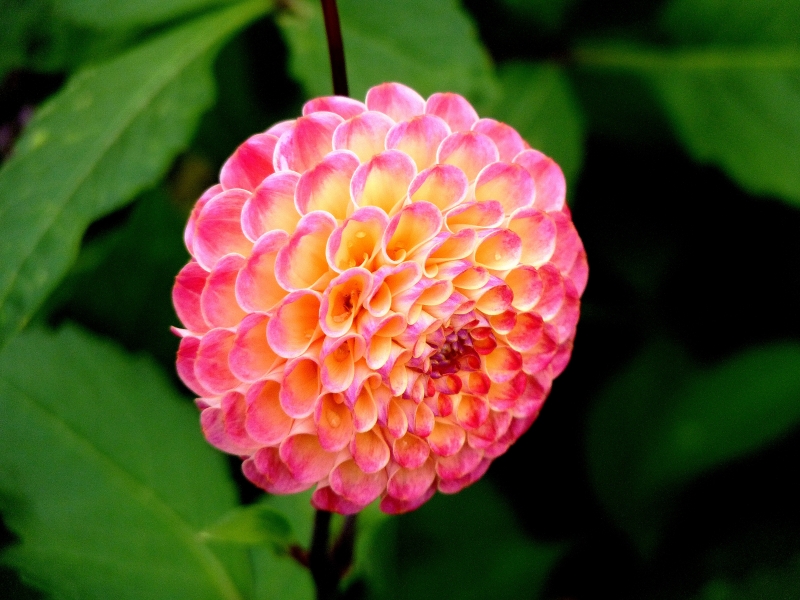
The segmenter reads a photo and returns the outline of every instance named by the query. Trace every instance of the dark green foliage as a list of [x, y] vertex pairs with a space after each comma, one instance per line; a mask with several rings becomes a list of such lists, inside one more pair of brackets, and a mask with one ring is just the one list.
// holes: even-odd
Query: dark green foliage
[[[342, 581], [345, 598], [576, 598], [739, 600], [800, 596], [800, 494], [794, 489], [800, 457], [800, 212], [800, 4], [795, 0], [615, 0], [598, 4], [585, 0], [339, 0], [351, 91], [356, 99], [381, 81], [400, 80], [424, 94], [452, 90], [466, 95], [482, 115], [510, 123], [535, 147], [556, 158], [567, 176], [570, 206], [589, 255], [590, 275], [573, 359], [531, 431], [492, 466], [485, 480], [455, 496], [438, 496], [413, 514], [388, 518], [371, 505], [359, 518], [355, 563]], [[178, 323], [169, 299], [174, 276], [188, 257], [181, 236], [188, 211], [239, 141], [297, 113], [306, 97], [330, 94], [329, 64], [318, 0], [150, 0], [0, 0], [0, 147], [9, 149], [20, 125], [25, 127], [0, 171], [0, 504], [5, 529], [0, 529], [0, 598], [71, 598], [307, 600], [315, 595], [309, 572], [290, 556], [291, 545], [308, 546], [313, 516], [308, 495], [264, 498], [202, 440], [197, 416], [172, 374], [177, 341], [167, 328]]]

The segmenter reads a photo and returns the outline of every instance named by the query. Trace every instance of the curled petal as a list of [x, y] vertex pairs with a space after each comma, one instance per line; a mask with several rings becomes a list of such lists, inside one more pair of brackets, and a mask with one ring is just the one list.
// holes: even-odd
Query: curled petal
[[301, 356], [321, 334], [318, 326], [321, 303], [321, 295], [308, 289], [289, 294], [280, 305], [271, 319], [267, 328], [267, 340], [276, 354], [285, 358], [295, 358]]
[[539, 274], [542, 280], [543, 288], [542, 294], [534, 309], [545, 321], [550, 320], [560, 309], [566, 295], [565, 285], [560, 273], [556, 268], [548, 264], [539, 269]]
[[315, 98], [306, 102], [301, 110], [303, 115], [309, 115], [315, 112], [328, 112], [336, 114], [340, 116], [344, 119], [349, 119], [368, 110], [364, 103], [345, 96], [328, 96], [324, 97]]
[[196, 223], [198, 216], [207, 202], [223, 191], [223, 187], [219, 184], [215, 184], [206, 190], [197, 201], [191, 212], [184, 231], [184, 243], [190, 254], [194, 255], [193, 244], [193, 240], [195, 235]]
[[414, 90], [402, 84], [396, 83], [385, 83], [369, 89], [366, 96], [366, 105], [369, 110], [382, 112], [397, 122], [411, 119], [412, 117], [423, 114], [425, 109], [425, 100]]
[[497, 162], [499, 158], [498, 150], [491, 138], [476, 132], [469, 131], [453, 133], [442, 141], [437, 152], [437, 162], [457, 166], [465, 173], [469, 181], [473, 181], [481, 170], [490, 163]]
[[455, 413], [458, 422], [464, 429], [477, 429], [488, 418], [489, 410], [489, 405], [485, 400], [477, 396], [462, 394]]
[[368, 270], [358, 267], [347, 270], [333, 279], [323, 294], [319, 312], [321, 329], [327, 335], [333, 337], [339, 337], [348, 331], [352, 326], [355, 316], [360, 310], [364, 297], [370, 294], [372, 283], [372, 275]]
[[533, 178], [536, 188], [535, 198], [533, 206], [541, 210], [550, 211], [557, 211], [562, 209], [565, 203], [566, 185], [563, 173], [557, 163], [537, 150], [530, 149], [522, 152], [514, 158], [513, 162], [522, 165], [530, 174]]
[[375, 155], [386, 149], [385, 141], [388, 132], [396, 123], [384, 113], [369, 111], [349, 119], [337, 127], [333, 135], [333, 147], [338, 150], [347, 150], [353, 152], [358, 158], [360, 162], [367, 162]]
[[282, 358], [276, 355], [268, 343], [266, 334], [269, 318], [265, 315], [254, 313], [244, 318], [238, 327], [229, 357], [229, 364], [231, 371], [239, 380], [251, 383], [260, 380], [283, 362]]
[[487, 448], [501, 437], [508, 429], [513, 417], [506, 411], [491, 410], [489, 416], [483, 424], [477, 429], [469, 433], [469, 442], [471, 446], [478, 448]]
[[561, 212], [552, 213], [552, 217], [556, 224], [556, 248], [550, 260], [551, 264], [563, 273], [568, 272], [576, 260], [579, 252], [583, 251], [583, 245], [571, 220], [565, 213]]
[[522, 367], [522, 357], [520, 353], [513, 349], [505, 346], [497, 346], [491, 353], [487, 354], [484, 358], [487, 373], [492, 381], [498, 383], [502, 383], [509, 380], [519, 373]]
[[542, 334], [534, 348], [523, 354], [523, 371], [528, 374], [537, 374], [549, 365], [558, 350], [558, 336], [556, 328], [549, 323], [545, 323]]
[[265, 233], [256, 243], [250, 256], [239, 273], [235, 287], [236, 298], [239, 305], [244, 309], [251, 312], [259, 311], [264, 312], [272, 310], [288, 293], [279, 285], [275, 276], [275, 265], [278, 253], [288, 243], [289, 237], [283, 230], [276, 230]]
[[265, 178], [274, 172], [272, 159], [278, 139], [274, 134], [262, 133], [252, 136], [237, 148], [233, 155], [224, 164], [220, 173], [220, 182], [224, 190], [238, 188], [250, 191], [255, 190]]
[[432, 452], [438, 456], [443, 457], [447, 457], [455, 455], [463, 447], [466, 437], [464, 430], [457, 425], [446, 419], [437, 419], [430, 435], [426, 438]]
[[412, 202], [426, 201], [434, 205], [442, 211], [446, 211], [462, 202], [466, 197], [469, 184], [466, 176], [462, 170], [453, 165], [436, 164], [419, 172], [410, 184], [408, 192]]
[[430, 499], [435, 493], [436, 487], [432, 484], [429, 489], [421, 495], [412, 500], [405, 501], [399, 500], [392, 496], [388, 496], [383, 497], [380, 503], [380, 509], [383, 513], [396, 515], [403, 514], [415, 510]]
[[304, 216], [299, 223], [297, 228], [284, 247], [278, 252], [275, 263], [275, 277], [280, 286], [289, 291], [308, 289], [324, 289], [332, 277], [327, 263], [326, 252], [327, 241], [336, 226], [336, 221], [330, 214], [320, 211], [315, 211]]
[[413, 256], [416, 251], [440, 232], [443, 222], [441, 211], [435, 206], [427, 202], [418, 202], [409, 205], [402, 209], [389, 223], [384, 233], [382, 244], [383, 256], [388, 263], [395, 264], [403, 261]]
[[444, 480], [453, 480], [460, 479], [476, 469], [483, 458], [483, 452], [468, 445], [463, 445], [459, 451], [452, 456], [442, 457], [437, 460], [436, 469], [437, 475]]
[[368, 473], [364, 472], [354, 460], [347, 460], [336, 466], [331, 473], [329, 479], [331, 489], [349, 501], [360, 506], [364, 506], [378, 498], [385, 488], [387, 481], [387, 476], [384, 470]]
[[210, 273], [204, 269], [196, 262], [189, 262], [178, 274], [172, 292], [173, 305], [179, 318], [186, 328], [196, 333], [205, 333], [210, 327], [203, 317], [200, 307], [200, 297]]
[[197, 379], [203, 387], [215, 394], [222, 394], [237, 387], [241, 383], [232, 373], [228, 365], [228, 357], [234, 342], [235, 334], [227, 329], [213, 329], [203, 337], [198, 348], [194, 371]]
[[378, 419], [378, 407], [368, 387], [362, 387], [361, 391], [358, 395], [355, 402], [352, 407], [353, 418], [353, 422], [355, 430], [360, 433], [371, 431], [376, 424]]
[[237, 303], [235, 292], [235, 284], [240, 271], [245, 263], [245, 259], [237, 254], [230, 254], [219, 260], [211, 271], [200, 297], [200, 305], [204, 319], [208, 323], [213, 327], [235, 327], [247, 313]]
[[386, 148], [399, 150], [410, 156], [416, 165], [418, 170], [426, 169], [436, 162], [436, 154], [440, 143], [452, 132], [447, 124], [439, 117], [432, 115], [421, 115], [406, 121], [399, 122], [386, 134]]
[[388, 313], [393, 297], [414, 286], [422, 278], [422, 270], [419, 264], [412, 262], [407, 262], [394, 265], [387, 265], [377, 270], [373, 275], [373, 284], [372, 291], [365, 301], [364, 306], [371, 314], [377, 317], [383, 317]]
[[277, 229], [281, 229], [287, 233], [293, 233], [301, 216], [295, 207], [294, 197], [299, 177], [297, 173], [288, 171], [273, 174], [266, 178], [255, 190], [252, 197], [247, 200], [243, 206], [241, 219], [243, 232], [250, 241], [254, 242], [267, 232]]
[[317, 362], [307, 357], [303, 357], [289, 361], [286, 365], [279, 395], [281, 406], [288, 415], [295, 418], [303, 418], [312, 414], [321, 390], [319, 376], [319, 367]]
[[428, 114], [436, 115], [444, 120], [453, 132], [466, 131], [470, 130], [478, 119], [478, 114], [468, 101], [462, 96], [458, 94], [449, 93], [435, 93], [428, 98], [425, 111]]
[[524, 391], [528, 377], [525, 373], [519, 372], [511, 378], [501, 383], [496, 382], [492, 382], [487, 396], [489, 403], [494, 410], [508, 410], [516, 406], [519, 399]]
[[361, 470], [367, 473], [373, 473], [382, 469], [388, 464], [390, 457], [390, 450], [384, 439], [377, 429], [372, 429], [361, 433], [356, 433], [353, 438], [350, 445], [350, 450], [354, 460]]
[[295, 200], [298, 212], [305, 215], [313, 211], [325, 211], [335, 218], [340, 220], [346, 218], [355, 208], [350, 196], [350, 182], [353, 174], [360, 163], [358, 157], [351, 152], [344, 150], [330, 153], [321, 160], [316, 166], [302, 174], [297, 185]]
[[369, 206], [358, 209], [333, 232], [327, 244], [326, 253], [327, 261], [331, 268], [340, 273], [352, 267], [361, 267], [368, 268], [378, 253], [383, 234], [388, 224], [388, 218], [385, 212], [377, 207]]
[[294, 420], [282, 408], [279, 400], [280, 384], [270, 380], [257, 383], [249, 389], [245, 398], [247, 404], [245, 427], [249, 436], [261, 445], [273, 446], [278, 444], [290, 433]]
[[410, 433], [406, 433], [405, 435], [395, 440], [392, 446], [392, 455], [395, 461], [402, 467], [409, 469], [415, 469], [423, 465], [429, 457], [430, 449], [428, 444], [421, 438]]
[[549, 215], [535, 208], [524, 208], [512, 215], [508, 228], [519, 236], [522, 241], [522, 252], [520, 260], [521, 263], [537, 267], [547, 262], [552, 256], [556, 248], [556, 237], [557, 231], [555, 222]]
[[417, 406], [414, 416], [413, 425], [414, 423], [413, 432], [414, 434], [427, 438], [430, 434], [434, 427], [435, 419], [432, 409], [428, 405], [421, 401]]
[[475, 191], [476, 201], [496, 200], [500, 202], [503, 207], [505, 214], [510, 214], [517, 209], [529, 206], [533, 203], [535, 190], [533, 178], [521, 165], [498, 162], [489, 165], [480, 172], [476, 180]]
[[580, 250], [572, 267], [569, 272], [568, 276], [572, 281], [580, 297], [582, 295], [586, 287], [588, 279], [588, 264], [585, 250]]
[[475, 263], [488, 269], [504, 271], [517, 266], [522, 255], [522, 240], [515, 232], [504, 229], [500, 229], [490, 232], [484, 236], [477, 246], [474, 253]]
[[543, 288], [542, 281], [538, 274], [538, 271], [533, 267], [525, 265], [521, 265], [508, 273], [505, 278], [506, 283], [511, 289], [513, 293], [512, 307], [519, 311], [529, 311], [537, 304], [541, 296]]
[[273, 447], [260, 448], [249, 458], [244, 461], [242, 468], [244, 475], [256, 485], [270, 493], [277, 494], [290, 494], [299, 492], [309, 488], [313, 484], [298, 482], [291, 474], [286, 466], [280, 458], [278, 449]]
[[332, 136], [335, 129], [344, 119], [339, 115], [328, 112], [315, 112], [309, 115], [298, 118], [291, 127], [280, 136], [274, 151], [273, 161], [276, 172], [289, 170], [301, 173], [314, 167], [333, 149], [332, 142]]
[[387, 150], [376, 155], [368, 162], [363, 164], [356, 169], [351, 182], [351, 194], [353, 199], [358, 206], [375, 206], [381, 209], [389, 215], [393, 214], [406, 198], [409, 185], [416, 174], [416, 167], [412, 160], [405, 153], [395, 150]]
[[316, 509], [346, 515], [355, 514], [364, 509], [364, 505], [353, 503], [335, 492], [330, 485], [325, 485], [315, 490], [311, 498], [311, 505]]
[[466, 202], [460, 204], [448, 212], [446, 218], [446, 224], [448, 229], [452, 232], [458, 232], [464, 229], [482, 229], [498, 227], [503, 221], [505, 217], [502, 206], [498, 201], [484, 201], [482, 202]]
[[517, 155], [528, 147], [518, 132], [512, 127], [504, 123], [488, 118], [484, 118], [479, 120], [473, 124], [472, 130], [486, 135], [492, 139], [497, 146], [500, 156], [500, 160], [504, 162], [511, 162]]
[[352, 414], [344, 402], [341, 394], [325, 394], [317, 401], [314, 417], [320, 444], [326, 451], [337, 452], [347, 446], [353, 437], [354, 431]]
[[399, 468], [391, 475], [387, 484], [387, 493], [392, 497], [398, 500], [405, 501], [412, 501], [421, 497], [428, 491], [436, 476], [434, 462], [431, 458], [422, 465], [416, 469]]
[[324, 450], [317, 435], [308, 434], [296, 434], [288, 437], [280, 444], [279, 455], [291, 474], [300, 483], [310, 483], [320, 481], [329, 474], [335, 463], [336, 454]]
[[491, 463], [491, 458], [484, 457], [472, 471], [463, 477], [458, 479], [440, 480], [438, 488], [440, 492], [447, 494], [453, 494], [458, 492], [475, 482], [483, 476]]
[[194, 257], [203, 268], [210, 271], [221, 257], [231, 253], [237, 253], [247, 257], [252, 249], [252, 242], [245, 237], [241, 225], [241, 215], [244, 204], [251, 196], [250, 192], [238, 189], [230, 189], [219, 194], [207, 202], [197, 218], [193, 240]]
[[198, 350], [200, 345], [200, 338], [189, 336], [183, 336], [180, 341], [177, 358], [177, 371], [179, 376], [182, 381], [191, 391], [200, 396], [209, 396], [213, 393], [202, 385], [195, 373], [195, 366], [197, 359]]
[[352, 384], [355, 374], [355, 362], [365, 354], [365, 343], [362, 337], [354, 332], [338, 338], [325, 338], [320, 355], [321, 364], [320, 379], [325, 389], [331, 392], [343, 392]]
[[231, 392], [222, 397], [219, 409], [212, 407], [204, 409], [201, 415], [201, 425], [206, 439], [214, 446], [225, 452], [242, 455], [250, 454], [258, 448], [258, 443], [249, 436], [245, 429], [245, 422], [246, 404], [243, 396], [236, 392]]
[[522, 313], [518, 315], [513, 328], [505, 335], [510, 347], [519, 352], [527, 352], [535, 347], [543, 333], [544, 323], [541, 316], [535, 313]]

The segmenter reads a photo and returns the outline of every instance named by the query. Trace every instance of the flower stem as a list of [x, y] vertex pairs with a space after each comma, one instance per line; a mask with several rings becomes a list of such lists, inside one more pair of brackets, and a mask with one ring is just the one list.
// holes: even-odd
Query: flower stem
[[356, 527], [356, 515], [347, 516], [344, 525], [338, 538], [331, 549], [329, 549], [329, 532], [332, 513], [322, 510], [316, 510], [311, 546], [308, 556], [308, 565], [314, 581], [317, 593], [317, 600], [336, 600], [339, 596], [338, 587], [342, 577], [352, 565]]
[[344, 96], [349, 96], [349, 90], [348, 86], [344, 53], [344, 49], [336, 0], [321, 0], [323, 12], [330, 59], [334, 94]]

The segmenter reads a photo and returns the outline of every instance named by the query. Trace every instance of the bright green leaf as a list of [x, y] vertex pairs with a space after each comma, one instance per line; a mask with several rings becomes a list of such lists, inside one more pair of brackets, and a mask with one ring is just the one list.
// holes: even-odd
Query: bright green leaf
[[557, 547], [533, 542], [523, 534], [510, 508], [485, 480], [453, 496], [438, 495], [420, 509], [400, 518], [397, 527], [399, 542], [397, 553], [399, 569], [390, 598], [429, 599], [456, 598], [463, 600], [493, 598], [537, 598], [553, 565], [561, 552]]
[[206, 16], [164, 34], [101, 66], [88, 68], [74, 76], [65, 88], [39, 110], [15, 148], [15, 153], [0, 171], [0, 302], [0, 348], [27, 322], [73, 261], [82, 235], [89, 222], [119, 207], [160, 176], [191, 137], [201, 112], [213, 101], [213, 86], [210, 69], [213, 52], [225, 38], [267, 9], [262, 3], [247, 3]]
[[21, 334], [0, 355], [0, 497], [6, 523], [21, 540], [2, 555], [3, 562], [19, 569], [26, 578], [59, 598], [175, 599], [239, 599], [248, 595], [249, 580], [244, 553], [236, 549], [212, 550], [197, 534], [237, 505], [237, 494], [227, 472], [225, 459], [202, 440], [196, 411], [176, 394], [162, 373], [147, 359], [129, 356], [116, 347], [67, 326], [54, 334], [35, 329]]
[[57, 13], [67, 19], [80, 24], [100, 29], [109, 28], [130, 28], [153, 25], [188, 14], [234, 2], [236, 0], [171, 0], [167, 2], [160, 0], [58, 0], [56, 7]]
[[671, 344], [658, 343], [644, 350], [623, 374], [610, 384], [598, 400], [590, 417], [587, 444], [590, 473], [601, 499], [646, 550], [651, 549], [665, 517], [664, 503], [683, 486], [702, 473], [764, 447], [800, 424], [800, 345], [779, 344], [748, 350], [709, 370], [692, 366], [682, 349]]
[[502, 65], [498, 74], [500, 91], [494, 103], [484, 111], [486, 115], [509, 124], [516, 128], [530, 145], [555, 159], [561, 167], [570, 183], [574, 183], [580, 170], [583, 157], [584, 130], [581, 110], [575, 97], [570, 82], [561, 68], [553, 65], [518, 62]]
[[[478, 39], [474, 26], [455, 0], [440, 0], [434, 3], [423, 0], [375, 0], [368, 2], [357, 0], [338, 1], [351, 96], [363, 99], [368, 88], [387, 81], [397, 81], [410, 86], [424, 96], [439, 91], [460, 92], [476, 102], [492, 92], [492, 80], [489, 60]], [[332, 94], [330, 67], [324, 26], [319, 1], [299, 0], [291, 4], [295, 12], [282, 14], [279, 21], [291, 50], [290, 69], [309, 96], [323, 96]]]
[[202, 539], [246, 545], [268, 545], [285, 551], [293, 539], [291, 525], [283, 514], [263, 503], [236, 508], [200, 533]]

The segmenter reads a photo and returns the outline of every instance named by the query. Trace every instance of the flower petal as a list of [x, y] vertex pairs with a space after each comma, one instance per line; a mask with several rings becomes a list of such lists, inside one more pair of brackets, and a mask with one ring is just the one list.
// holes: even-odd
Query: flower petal
[[234, 153], [223, 165], [220, 174], [220, 183], [225, 190], [237, 188], [252, 191], [258, 187], [264, 179], [274, 172], [272, 159], [278, 139], [275, 135], [263, 133], [253, 135], [238, 147]]
[[333, 279], [323, 294], [319, 311], [319, 323], [323, 332], [330, 337], [338, 337], [350, 330], [356, 315], [360, 310], [364, 297], [370, 294], [372, 283], [372, 275], [368, 270], [358, 267], [354, 267], [345, 271]]
[[388, 224], [388, 218], [385, 212], [377, 207], [370, 206], [357, 209], [349, 218], [332, 233], [327, 244], [326, 253], [328, 264], [336, 271], [340, 273], [352, 267], [360, 267], [369, 268], [378, 253], [383, 234]]
[[446, 457], [454, 455], [462, 448], [466, 439], [466, 435], [463, 429], [449, 420], [445, 419], [437, 418], [433, 429], [427, 439], [429, 445], [432, 452], [437, 455], [442, 457]]
[[383, 235], [382, 250], [382, 255], [385, 261], [390, 264], [396, 264], [412, 258], [415, 252], [440, 232], [443, 224], [443, 218], [440, 210], [433, 204], [426, 202], [416, 202], [405, 207], [391, 219]]
[[263, 314], [253, 313], [244, 318], [238, 327], [229, 357], [229, 364], [231, 371], [239, 380], [251, 383], [261, 379], [283, 362], [282, 358], [275, 354], [267, 341], [266, 333], [269, 317]]
[[411, 501], [419, 498], [427, 492], [436, 477], [434, 461], [430, 458], [419, 467], [414, 469], [402, 468], [397, 469], [390, 477], [387, 486], [387, 493], [395, 499], [403, 501]]
[[301, 290], [290, 294], [283, 300], [271, 319], [267, 327], [267, 339], [271, 347], [276, 354], [285, 358], [295, 358], [301, 356], [321, 334], [318, 326], [321, 302], [320, 294], [309, 290]]
[[333, 147], [338, 150], [348, 150], [354, 153], [362, 163], [369, 161], [372, 157], [386, 149], [385, 141], [388, 132], [396, 123], [384, 113], [373, 111], [368, 111], [351, 118], [338, 126], [333, 135]]
[[333, 130], [345, 120], [339, 115], [329, 112], [315, 112], [309, 115], [298, 118], [294, 123], [291, 128], [281, 135], [275, 148], [273, 159], [275, 170], [280, 171], [290, 170], [300, 173], [307, 171], [317, 165], [327, 154], [333, 150], [332, 141]]
[[351, 182], [351, 194], [357, 206], [376, 206], [384, 210], [388, 215], [392, 215], [407, 196], [409, 185], [416, 174], [416, 166], [409, 156], [397, 150], [387, 150], [376, 155], [368, 162], [363, 164], [356, 169]]
[[314, 167], [301, 175], [296, 189], [296, 205], [299, 212], [304, 215], [316, 210], [325, 211], [335, 218], [340, 220], [346, 218], [355, 208], [350, 195], [350, 182], [354, 172], [359, 165], [359, 159], [351, 152], [342, 150], [329, 153]]
[[281, 406], [288, 415], [295, 418], [305, 418], [313, 413], [320, 392], [319, 369], [317, 362], [305, 357], [289, 361], [286, 365], [279, 395]]
[[299, 177], [297, 173], [288, 171], [271, 174], [255, 190], [252, 197], [246, 201], [243, 207], [241, 219], [243, 232], [253, 243], [268, 231], [280, 229], [289, 234], [293, 233], [301, 217], [295, 206], [294, 197]]
[[521, 263], [537, 267], [541, 266], [551, 258], [556, 248], [556, 225], [553, 219], [545, 213], [535, 208], [523, 208], [512, 215], [508, 228], [519, 236], [522, 241], [522, 254], [520, 259]]
[[533, 179], [526, 169], [519, 165], [502, 162], [495, 162], [483, 168], [476, 179], [475, 196], [477, 201], [495, 200], [499, 201], [503, 207], [505, 214], [511, 214], [514, 210], [530, 206], [534, 201], [535, 187]]
[[420, 172], [409, 185], [409, 196], [413, 202], [426, 201], [438, 207], [441, 211], [445, 211], [462, 202], [466, 196], [469, 185], [467, 178], [462, 170], [453, 165], [436, 164]]
[[357, 465], [366, 473], [373, 473], [382, 469], [388, 464], [390, 457], [390, 449], [377, 429], [372, 429], [361, 433], [355, 434], [350, 445], [350, 451]]
[[202, 334], [211, 329], [202, 314], [200, 307], [200, 297], [210, 273], [204, 269], [197, 263], [193, 261], [183, 267], [176, 277], [172, 292], [173, 305], [180, 320], [186, 328], [193, 332]]
[[463, 170], [470, 182], [474, 180], [482, 169], [489, 164], [498, 161], [499, 155], [497, 148], [491, 138], [476, 132], [468, 131], [453, 133], [442, 141], [437, 152], [436, 163], [452, 164]]
[[399, 122], [388, 131], [385, 142], [386, 148], [400, 150], [412, 158], [418, 170], [426, 169], [435, 163], [437, 150], [441, 142], [452, 132], [447, 124], [439, 117], [432, 115], [421, 115], [406, 121]]
[[228, 357], [234, 342], [235, 334], [227, 329], [212, 329], [202, 339], [199, 346], [194, 371], [197, 378], [201, 385], [215, 394], [222, 394], [237, 387], [241, 383], [232, 373], [228, 365]]
[[488, 118], [484, 118], [473, 124], [472, 130], [486, 135], [492, 139], [497, 146], [500, 156], [500, 160], [504, 162], [511, 162], [519, 153], [528, 148], [528, 146], [517, 131], [512, 127], [504, 123]]
[[309, 115], [315, 112], [330, 112], [338, 115], [345, 119], [348, 119], [366, 111], [367, 109], [364, 103], [345, 96], [328, 96], [315, 98], [306, 102], [303, 107], [302, 112], [303, 115]]
[[336, 226], [336, 220], [329, 214], [322, 211], [316, 211], [307, 214], [301, 219], [295, 232], [289, 239], [286, 245], [278, 252], [275, 263], [275, 277], [280, 286], [289, 291], [308, 289], [324, 289], [332, 277], [326, 258], [326, 247], [328, 239]]
[[237, 254], [229, 254], [220, 259], [213, 268], [206, 282], [200, 297], [200, 304], [204, 320], [213, 327], [235, 327], [247, 314], [237, 303], [235, 291], [235, 286], [238, 275], [245, 263], [245, 259]]
[[565, 203], [566, 189], [566, 184], [563, 173], [557, 163], [537, 150], [528, 149], [522, 152], [514, 158], [513, 162], [522, 165], [532, 176], [536, 186], [536, 192], [533, 206], [541, 210], [550, 211], [557, 211], [562, 209]]
[[462, 96], [458, 94], [448, 92], [446, 93], [434, 93], [427, 100], [425, 112], [442, 118], [449, 126], [453, 132], [464, 131], [469, 131], [479, 118], [477, 113], [470, 103]]
[[288, 242], [289, 236], [283, 230], [276, 230], [265, 233], [256, 243], [250, 256], [241, 270], [236, 281], [235, 291], [238, 304], [247, 311], [254, 312], [258, 311], [265, 312], [274, 308], [287, 294], [286, 290], [280, 287], [275, 277], [275, 264], [278, 253]]
[[242, 468], [244, 474], [251, 482], [272, 494], [293, 494], [309, 488], [314, 483], [300, 483], [291, 474], [281, 459], [277, 447], [260, 448], [251, 458], [244, 461]]
[[257, 383], [249, 389], [245, 398], [247, 406], [245, 426], [248, 433], [251, 438], [263, 445], [277, 445], [290, 433], [294, 420], [282, 408], [279, 400], [280, 384], [270, 380]]
[[344, 402], [341, 394], [323, 394], [318, 401], [315, 409], [314, 420], [317, 426], [317, 433], [320, 444], [326, 451], [337, 452], [348, 446], [355, 432], [353, 425], [352, 414]]
[[364, 506], [378, 498], [385, 488], [387, 481], [386, 471], [382, 470], [371, 473], [365, 473], [354, 460], [347, 460], [336, 466], [331, 473], [329, 479], [331, 489], [349, 501], [359, 505]]
[[423, 114], [425, 109], [425, 100], [414, 90], [402, 84], [396, 83], [385, 83], [369, 89], [366, 95], [366, 105], [369, 110], [382, 112], [397, 122], [410, 119], [415, 116]]
[[317, 482], [327, 477], [335, 463], [336, 454], [325, 451], [316, 435], [308, 434], [297, 434], [286, 438], [280, 446], [279, 453], [281, 459], [286, 465], [289, 471], [298, 482], [305, 483]]
[[237, 253], [247, 257], [252, 249], [252, 242], [245, 237], [241, 225], [241, 217], [243, 205], [251, 196], [250, 192], [238, 189], [232, 189], [223, 192], [208, 201], [198, 216], [195, 227], [195, 234], [193, 238], [193, 245], [194, 257], [203, 268], [210, 271], [221, 257], [231, 253]]

